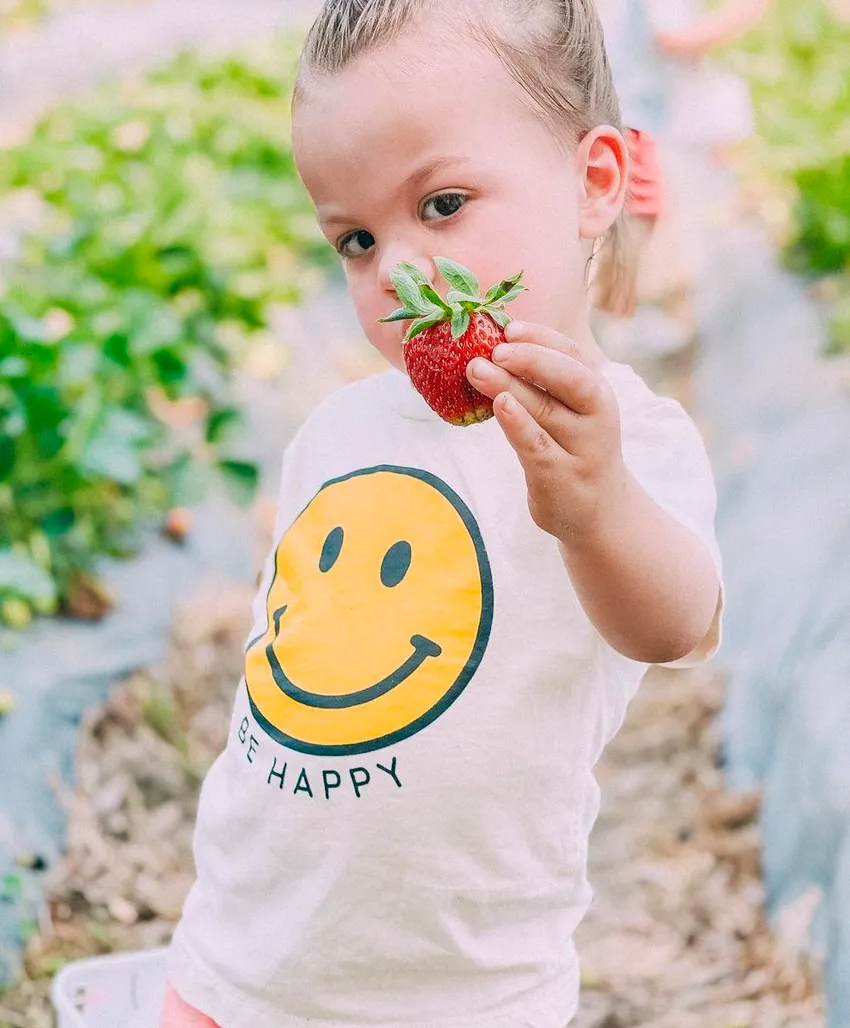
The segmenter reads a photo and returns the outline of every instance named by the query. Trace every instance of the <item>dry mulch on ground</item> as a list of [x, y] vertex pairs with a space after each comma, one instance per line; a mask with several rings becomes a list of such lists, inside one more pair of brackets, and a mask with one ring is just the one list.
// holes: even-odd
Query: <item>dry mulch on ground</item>
[[[823, 1020], [815, 976], [771, 939], [764, 922], [755, 796], [731, 797], [723, 792], [714, 724], [723, 694], [717, 676], [708, 671], [676, 672], [658, 669], [649, 674], [622, 729], [597, 770], [605, 800], [592, 842], [591, 878], [597, 897], [579, 935], [585, 1001], [576, 1028], [820, 1028]], [[234, 683], [238, 680], [251, 596], [237, 588], [199, 597], [177, 617], [167, 665], [158, 671], [137, 673], [116, 688], [105, 706], [89, 713], [81, 733], [77, 763], [79, 787], [65, 795], [70, 817], [69, 851], [60, 865], [52, 869], [49, 915], [29, 946], [26, 965], [31, 978], [0, 998], [0, 1027], [50, 1028], [49, 974], [64, 960], [114, 950], [156, 946], [167, 941], [192, 878], [191, 834], [199, 783], [226, 738]]]
[[679, 671], [657, 668], [650, 672], [631, 706], [625, 724], [596, 769], [604, 800], [591, 842], [590, 877], [597, 895], [577, 938], [583, 966], [583, 1008], [575, 1028], [822, 1028], [823, 1015], [817, 975], [803, 960], [786, 949], [769, 932], [764, 913], [764, 891], [760, 876], [759, 803], [756, 794], [730, 795], [724, 791], [716, 720], [723, 701], [723, 681], [710, 669]]

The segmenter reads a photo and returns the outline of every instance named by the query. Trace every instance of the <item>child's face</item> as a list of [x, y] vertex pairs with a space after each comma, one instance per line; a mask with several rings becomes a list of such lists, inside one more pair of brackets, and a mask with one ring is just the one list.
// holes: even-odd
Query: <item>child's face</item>
[[[391, 364], [403, 369], [402, 342], [407, 323], [377, 324], [399, 306], [388, 272], [400, 261], [410, 261], [435, 280], [434, 256], [449, 257], [476, 272], [483, 290], [522, 269], [528, 290], [509, 306], [513, 317], [546, 324], [576, 338], [587, 335], [586, 271], [590, 242], [599, 227], [583, 223], [587, 156], [581, 145], [572, 155], [523, 100], [523, 93], [496, 56], [464, 35], [442, 40], [436, 27], [411, 30], [391, 46], [363, 56], [335, 75], [310, 76], [305, 83], [305, 96], [294, 111], [294, 149], [299, 171], [313, 199], [324, 234], [339, 251], [354, 304], [366, 336]], [[440, 278], [436, 288], [445, 295], [447, 287]]]

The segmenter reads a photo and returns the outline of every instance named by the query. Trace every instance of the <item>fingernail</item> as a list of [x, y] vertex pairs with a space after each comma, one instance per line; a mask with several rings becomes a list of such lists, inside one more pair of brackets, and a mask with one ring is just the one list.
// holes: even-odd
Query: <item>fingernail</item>
[[497, 363], [508, 360], [514, 352], [514, 348], [511, 346], [500, 342], [494, 349], [491, 355], [492, 360]]
[[479, 357], [471, 361], [469, 367], [469, 373], [475, 378], [482, 381], [492, 377], [495, 370], [491, 362], [484, 358]]
[[506, 338], [517, 339], [521, 338], [524, 331], [524, 326], [522, 322], [512, 321], [505, 328], [504, 333]]
[[505, 392], [498, 398], [504, 411], [511, 415], [516, 412], [518, 408], [518, 404], [514, 397], [509, 393]]

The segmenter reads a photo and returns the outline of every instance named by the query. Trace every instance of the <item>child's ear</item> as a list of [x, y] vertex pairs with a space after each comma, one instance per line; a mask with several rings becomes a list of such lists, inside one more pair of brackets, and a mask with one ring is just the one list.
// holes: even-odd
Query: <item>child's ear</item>
[[603, 125], [596, 127], [586, 134], [579, 145], [576, 154], [576, 167], [580, 177], [580, 236], [589, 240], [603, 236], [615, 222], [625, 202], [629, 168], [629, 158], [626, 144], [621, 133], [611, 126]]

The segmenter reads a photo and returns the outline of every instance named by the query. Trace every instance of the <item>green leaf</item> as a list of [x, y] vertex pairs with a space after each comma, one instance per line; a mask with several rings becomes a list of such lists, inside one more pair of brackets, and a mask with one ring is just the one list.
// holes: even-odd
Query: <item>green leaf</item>
[[480, 290], [478, 279], [469, 269], [447, 258], [435, 257], [434, 262], [440, 273], [452, 288], [458, 291], [477, 298]]
[[440, 311], [418, 319], [411, 325], [405, 337], [404, 342], [408, 342], [425, 330], [446, 320], [444, 311]]
[[0, 361], [0, 380], [4, 379], [8, 380], [26, 377], [29, 370], [29, 363], [20, 356], [11, 356]]
[[434, 306], [448, 313], [451, 309], [448, 303], [442, 299], [433, 287], [427, 284], [420, 286], [421, 295]]
[[464, 304], [473, 307], [479, 307], [481, 302], [479, 298], [458, 290], [452, 289], [447, 293], [447, 301], [450, 305], [459, 304]]
[[497, 308], [488, 306], [484, 309], [490, 316], [500, 327], [505, 328], [511, 321], [510, 317], [503, 311]]
[[167, 742], [179, 750], [185, 750], [187, 739], [180, 727], [179, 714], [173, 702], [165, 696], [155, 694], [149, 696], [142, 704], [142, 716], [145, 723], [158, 735]]
[[418, 285], [431, 285], [427, 277], [418, 267], [409, 262], [400, 262], [398, 267], [407, 273], [414, 281]]
[[76, 521], [75, 513], [73, 508], [68, 506], [63, 506], [54, 510], [41, 520], [41, 527], [47, 536], [54, 537], [63, 535], [72, 529]]
[[502, 304], [506, 304], [517, 298], [522, 293], [527, 290], [525, 286], [518, 285], [515, 286], [502, 296], [499, 301]]
[[469, 326], [470, 320], [470, 316], [468, 312], [461, 307], [456, 307], [453, 311], [451, 325], [451, 330], [453, 339], [458, 339], [465, 333]]
[[206, 439], [208, 443], [217, 444], [232, 435], [234, 431], [242, 427], [242, 415], [238, 409], [229, 407], [211, 411], [207, 419], [206, 430]]
[[410, 309], [402, 308], [397, 310], [387, 317], [378, 319], [379, 323], [391, 323], [400, 321], [413, 319], [418, 316], [418, 312], [409, 310]]
[[2, 887], [0, 890], [0, 898], [8, 901], [18, 899], [23, 894], [23, 884], [20, 873], [14, 872], [8, 872], [3, 875], [2, 882]]
[[390, 272], [390, 277], [398, 297], [406, 307], [419, 313], [425, 313], [428, 305], [421, 295], [419, 286], [409, 273], [393, 268]]
[[53, 580], [49, 573], [28, 555], [7, 549], [0, 551], [0, 594], [10, 593], [23, 598], [33, 604], [49, 604], [55, 600], [56, 592]]
[[7, 479], [11, 474], [15, 467], [16, 457], [16, 447], [15, 440], [6, 434], [0, 437], [0, 481]]
[[152, 434], [149, 426], [140, 418], [118, 407], [107, 408], [97, 421], [80, 457], [79, 468], [85, 474], [98, 478], [105, 478], [123, 485], [133, 485], [140, 479], [142, 472], [140, 445]]
[[229, 459], [217, 462], [217, 468], [222, 475], [225, 487], [233, 500], [240, 505], [246, 505], [252, 501], [255, 495], [259, 479], [259, 470], [256, 464], [249, 462]]
[[215, 471], [209, 464], [200, 462], [192, 458], [190, 454], [183, 452], [163, 473], [163, 478], [167, 486], [171, 504], [175, 506], [195, 507], [201, 503], [213, 484]]
[[505, 298], [507, 294], [517, 286], [523, 274], [523, 270], [514, 275], [498, 283], [489, 289], [485, 295], [484, 300], [485, 304], [489, 304], [501, 299]]
[[164, 349], [152, 354], [152, 361], [159, 381], [166, 388], [175, 386], [187, 377], [189, 368], [181, 350], [177, 349]]
[[152, 353], [179, 343], [183, 332], [182, 323], [175, 313], [165, 306], [156, 306], [152, 304], [147, 317], [140, 321], [137, 329], [130, 334], [130, 351], [135, 355], [140, 356]]

